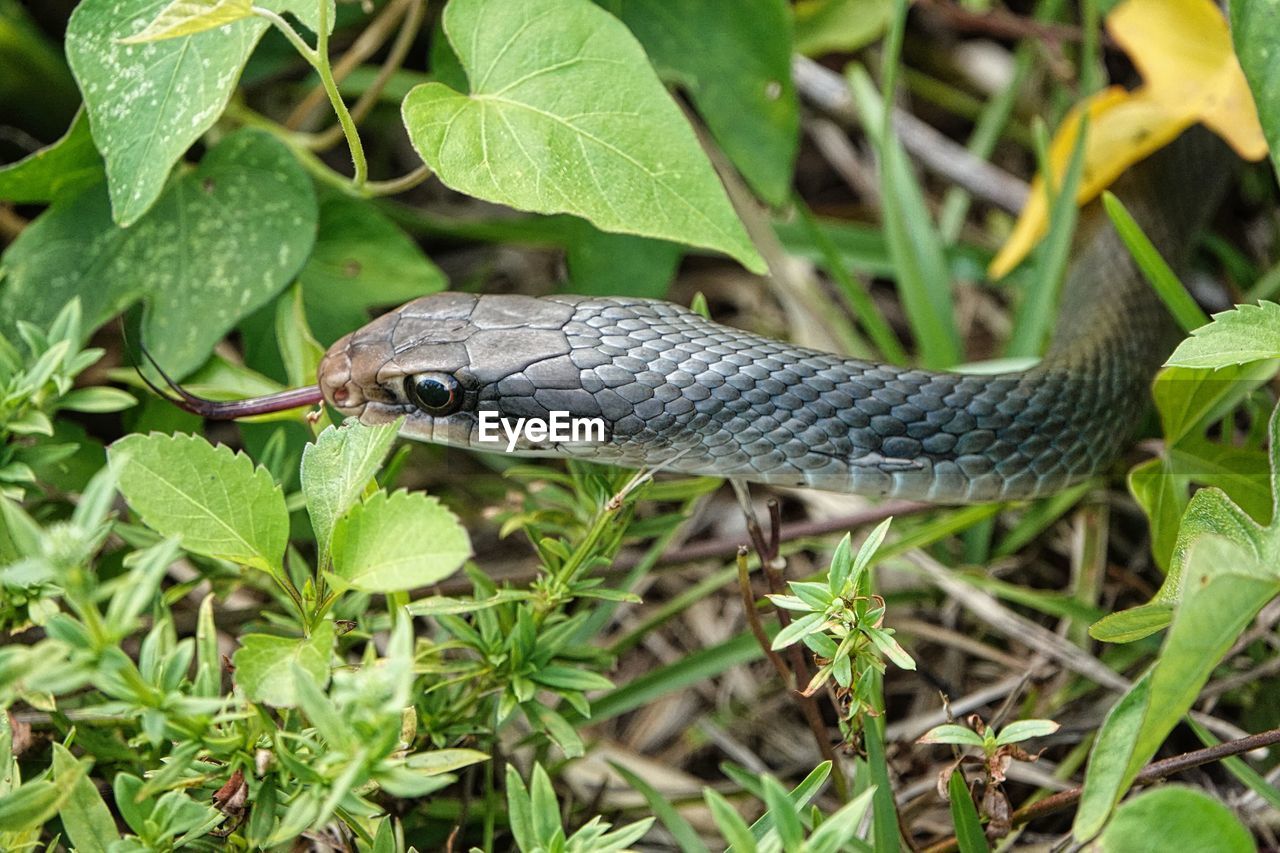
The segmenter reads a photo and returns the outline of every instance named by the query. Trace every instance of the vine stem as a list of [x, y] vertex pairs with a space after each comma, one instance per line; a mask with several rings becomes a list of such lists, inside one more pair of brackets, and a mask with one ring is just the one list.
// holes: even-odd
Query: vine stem
[[368, 177], [368, 167], [361, 140], [355, 123], [339, 91], [333, 74], [328, 47], [329, 37], [328, 4], [327, 0], [320, 0], [319, 4], [317, 46], [317, 61], [315, 66], [326, 92], [329, 97], [349, 146], [354, 170], [353, 183], [356, 187], [363, 187]]
[[327, 0], [319, 2], [317, 44], [316, 48], [311, 48], [294, 28], [279, 13], [257, 6], [250, 7], [253, 14], [267, 20], [280, 30], [305, 60], [317, 71], [324, 89], [334, 109], [350, 150], [354, 173], [351, 184], [361, 189], [367, 181], [368, 173], [367, 162], [356, 125], [337, 87], [329, 55], [329, 8]]
[[[375, 78], [351, 108], [352, 119], [358, 124], [363, 121], [375, 105], [392, 76], [401, 68], [421, 27], [426, 12], [426, 0], [408, 0], [408, 7], [397, 36]], [[316, 134], [310, 143], [319, 150], [327, 149], [340, 140], [343, 134], [341, 125], [335, 125]], [[335, 78], [339, 79], [344, 75], [343, 64], [347, 59], [346, 55], [335, 67]], [[383, 22], [380, 18], [364, 32], [368, 33]], [[380, 32], [375, 34], [378, 41], [384, 40], [385, 36]], [[388, 11], [394, 11], [393, 7], [387, 6]]]
[[251, 13], [268, 21], [278, 29], [309, 64], [315, 67], [318, 60], [317, 51], [309, 46], [297, 31], [279, 14], [266, 8], [254, 5], [251, 9]]
[[424, 164], [400, 177], [383, 181], [370, 181], [365, 184], [364, 189], [365, 194], [371, 196], [382, 196], [395, 195], [406, 191], [424, 182], [432, 176], [433, 170], [428, 166]]

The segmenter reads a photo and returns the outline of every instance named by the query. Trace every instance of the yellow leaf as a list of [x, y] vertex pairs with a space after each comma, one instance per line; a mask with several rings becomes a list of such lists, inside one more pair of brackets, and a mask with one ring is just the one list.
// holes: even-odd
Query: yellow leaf
[[253, 15], [251, 0], [172, 0], [145, 29], [129, 37], [118, 40], [122, 44], [139, 44], [169, 39], [193, 34], [217, 28]]
[[[1112, 38], [1127, 52], [1145, 81], [1133, 92], [1115, 86], [1092, 95], [1070, 110], [1051, 141], [1048, 160], [1055, 186], [1061, 183], [1076, 143], [1082, 114], [1089, 115], [1083, 170], [1076, 196], [1080, 205], [1092, 200], [1132, 165], [1168, 143], [1198, 120], [1219, 134], [1245, 159], [1260, 160], [1268, 151], [1251, 94], [1234, 53], [1225, 19], [1211, 0], [1125, 0], [1109, 14], [1105, 23]], [[1010, 236], [988, 268], [992, 278], [1000, 278], [1016, 266], [1048, 230], [1048, 206], [1043, 175], [1035, 177], [1028, 200]]]
[[1130, 57], [1143, 76], [1145, 92], [1173, 112], [1190, 113], [1220, 135], [1244, 159], [1256, 161], [1267, 155], [1266, 144], [1246, 79], [1234, 53], [1228, 25], [1217, 5], [1207, 0], [1130, 0], [1116, 7], [1107, 19], [1108, 32]]

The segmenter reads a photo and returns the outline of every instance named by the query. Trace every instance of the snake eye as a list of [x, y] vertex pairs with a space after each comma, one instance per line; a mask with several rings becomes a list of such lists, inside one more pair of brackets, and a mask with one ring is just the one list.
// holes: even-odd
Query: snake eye
[[456, 411], [463, 401], [460, 385], [454, 377], [444, 373], [425, 373], [406, 377], [405, 384], [405, 392], [410, 402], [428, 414], [435, 416], [444, 416]]

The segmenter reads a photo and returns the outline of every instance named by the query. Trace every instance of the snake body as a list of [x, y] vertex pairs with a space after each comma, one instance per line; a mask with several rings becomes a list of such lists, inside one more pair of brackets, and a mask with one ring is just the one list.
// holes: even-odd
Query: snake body
[[[953, 503], [1031, 498], [1058, 491], [1108, 466], [1123, 449], [1147, 401], [1149, 381], [1173, 341], [1171, 321], [1104, 216], [1087, 207], [1082, 216], [1053, 341], [1043, 360], [1028, 370], [987, 375], [932, 371], [869, 362], [796, 346], [718, 324], [674, 303], [634, 298], [438, 294], [414, 300], [336, 342], [319, 368], [320, 386], [329, 404], [372, 425], [405, 416], [402, 434], [419, 440], [484, 449], [503, 449], [478, 439], [480, 414], [488, 410], [508, 419], [548, 418], [557, 411], [606, 423], [605, 441], [521, 441], [519, 454], [571, 456], [631, 467], [643, 466], [764, 483]], [[1196, 129], [1138, 166], [1113, 187], [1142, 227], [1177, 267], [1226, 183], [1229, 158], [1217, 140]], [[414, 392], [416, 378], [427, 376], [434, 395], [442, 382], [457, 398], [424, 401]]]

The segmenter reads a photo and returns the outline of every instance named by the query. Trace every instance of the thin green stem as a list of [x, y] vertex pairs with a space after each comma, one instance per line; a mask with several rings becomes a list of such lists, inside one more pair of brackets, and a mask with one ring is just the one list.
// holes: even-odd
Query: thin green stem
[[284, 567], [280, 566], [276, 571], [271, 572], [271, 576], [290, 599], [298, 611], [300, 621], [309, 635], [312, 627], [311, 614], [309, 614], [302, 595], [289, 577]]
[[425, 164], [400, 177], [384, 181], [369, 181], [364, 184], [363, 191], [366, 196], [390, 196], [404, 192], [428, 180], [433, 173], [432, 169]]
[[251, 13], [268, 21], [278, 29], [311, 66], [316, 67], [318, 60], [317, 51], [307, 45], [299, 33], [279, 14], [271, 10], [258, 6], [251, 6]]
[[[352, 119], [358, 124], [362, 122], [377, 102], [386, 85], [403, 64], [421, 27], [427, 5], [426, 0], [410, 0], [407, 15], [385, 60], [373, 82], [360, 96], [351, 110]], [[308, 144], [319, 150], [325, 150], [343, 137], [343, 130], [340, 124], [332, 126], [308, 139]], [[336, 76], [342, 75], [341, 60]], [[380, 18], [370, 29], [380, 25]]]
[[332, 69], [329, 53], [329, 37], [328, 4], [327, 0], [322, 0], [319, 4], [318, 31], [315, 67], [337, 116], [349, 146], [354, 170], [353, 183], [356, 187], [363, 187], [367, 181], [368, 171], [366, 158], [356, 125], [339, 91]]

